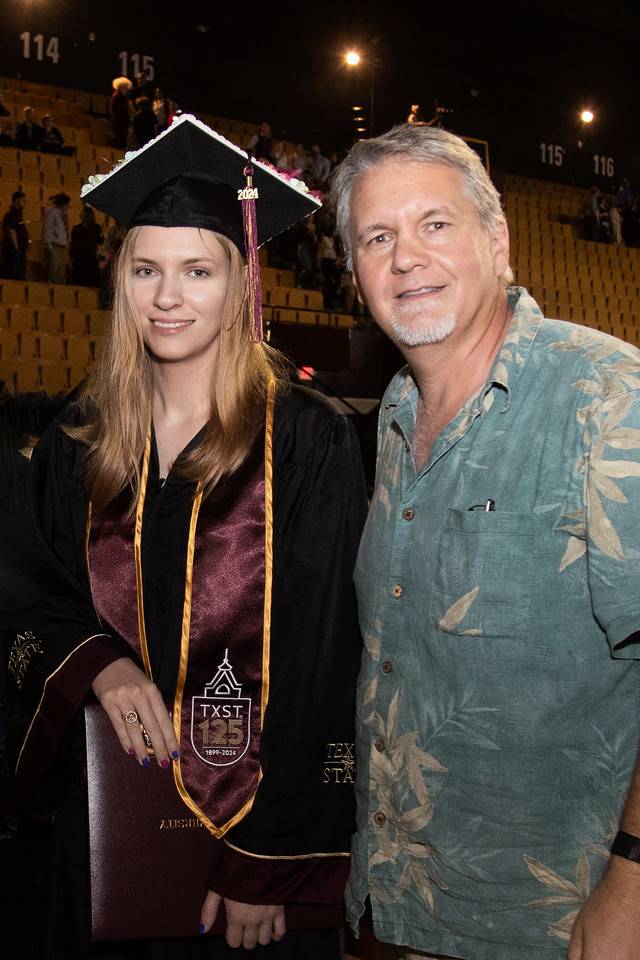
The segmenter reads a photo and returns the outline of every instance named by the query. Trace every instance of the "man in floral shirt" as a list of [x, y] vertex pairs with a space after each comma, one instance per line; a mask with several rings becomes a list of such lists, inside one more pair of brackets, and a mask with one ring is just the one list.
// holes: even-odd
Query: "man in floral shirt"
[[407, 125], [355, 146], [334, 180], [339, 228], [351, 259], [357, 289], [381, 328], [398, 344], [409, 364], [393, 378], [381, 405], [376, 486], [356, 572], [365, 651], [360, 682], [358, 717], [359, 811], [347, 905], [355, 931], [368, 897], [384, 959], [432, 956], [487, 960], [639, 960], [640, 944], [640, 778], [638, 771], [640, 614], [640, 352], [619, 340], [566, 322], [544, 319], [532, 297], [511, 282], [507, 228], [496, 192], [473, 150], [445, 130]]

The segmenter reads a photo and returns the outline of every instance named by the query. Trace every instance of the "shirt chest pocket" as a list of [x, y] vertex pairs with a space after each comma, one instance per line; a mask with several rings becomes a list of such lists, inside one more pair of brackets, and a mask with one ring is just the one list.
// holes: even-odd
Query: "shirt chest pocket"
[[528, 630], [531, 624], [544, 570], [548, 565], [551, 548], [544, 522], [529, 515], [505, 512], [463, 511], [449, 509], [440, 534], [429, 615], [432, 625], [444, 633], [461, 636], [504, 637], [517, 636]]

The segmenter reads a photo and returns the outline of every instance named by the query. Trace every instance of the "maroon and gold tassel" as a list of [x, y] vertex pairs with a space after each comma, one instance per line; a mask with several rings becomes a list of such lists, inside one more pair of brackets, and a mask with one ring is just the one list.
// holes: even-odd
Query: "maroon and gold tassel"
[[258, 198], [258, 190], [253, 185], [253, 167], [250, 160], [243, 172], [246, 179], [246, 187], [239, 192], [242, 205], [245, 247], [247, 263], [249, 308], [251, 321], [251, 340], [258, 343], [263, 342], [261, 277], [258, 250], [256, 208], [255, 202]]

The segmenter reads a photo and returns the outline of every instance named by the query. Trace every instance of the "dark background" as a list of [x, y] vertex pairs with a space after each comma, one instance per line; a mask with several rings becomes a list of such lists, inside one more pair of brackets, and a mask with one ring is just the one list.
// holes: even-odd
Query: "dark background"
[[[185, 109], [271, 124], [277, 137], [320, 143], [325, 152], [348, 147], [355, 137], [351, 106], [361, 105], [368, 115], [371, 73], [366, 66], [349, 70], [341, 58], [351, 45], [379, 63], [375, 70], [375, 128], [379, 132], [406, 118], [411, 103], [419, 103], [426, 119], [433, 115], [435, 100], [449, 109], [445, 125], [459, 134], [489, 140], [492, 166], [509, 171], [609, 189], [624, 176], [637, 179], [640, 156], [636, 100], [640, 16], [618, 0], [592, 5], [571, 0], [482, 4], [377, 2], [236, 4], [182, 0], [95, 3], [90, 0], [2, 0], [0, 7], [0, 74], [109, 94], [113, 76], [132, 72], [145, 55], [152, 58], [156, 81]], [[586, 105], [594, 110], [596, 121], [581, 133], [577, 114]]]

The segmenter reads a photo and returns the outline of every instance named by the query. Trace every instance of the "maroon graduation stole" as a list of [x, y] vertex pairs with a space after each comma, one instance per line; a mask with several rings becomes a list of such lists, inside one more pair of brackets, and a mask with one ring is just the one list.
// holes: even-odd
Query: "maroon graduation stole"
[[[272, 583], [272, 440], [275, 381], [270, 382], [266, 414], [264, 458], [254, 458], [240, 470], [244, 479], [238, 483], [238, 475], [220, 482], [204, 501], [200, 483], [196, 489], [191, 513], [186, 563], [180, 660], [172, 717], [181, 756], [172, 769], [180, 796], [216, 838], [222, 836], [249, 812], [261, 777], [259, 753], [261, 731], [269, 692], [270, 619]], [[149, 436], [142, 465], [140, 490], [134, 518], [128, 517], [127, 495], [119, 496], [88, 531], [88, 560], [92, 595], [98, 615], [126, 641], [150, 678], [152, 674], [145, 630], [141, 559], [142, 525], [151, 447]]]

